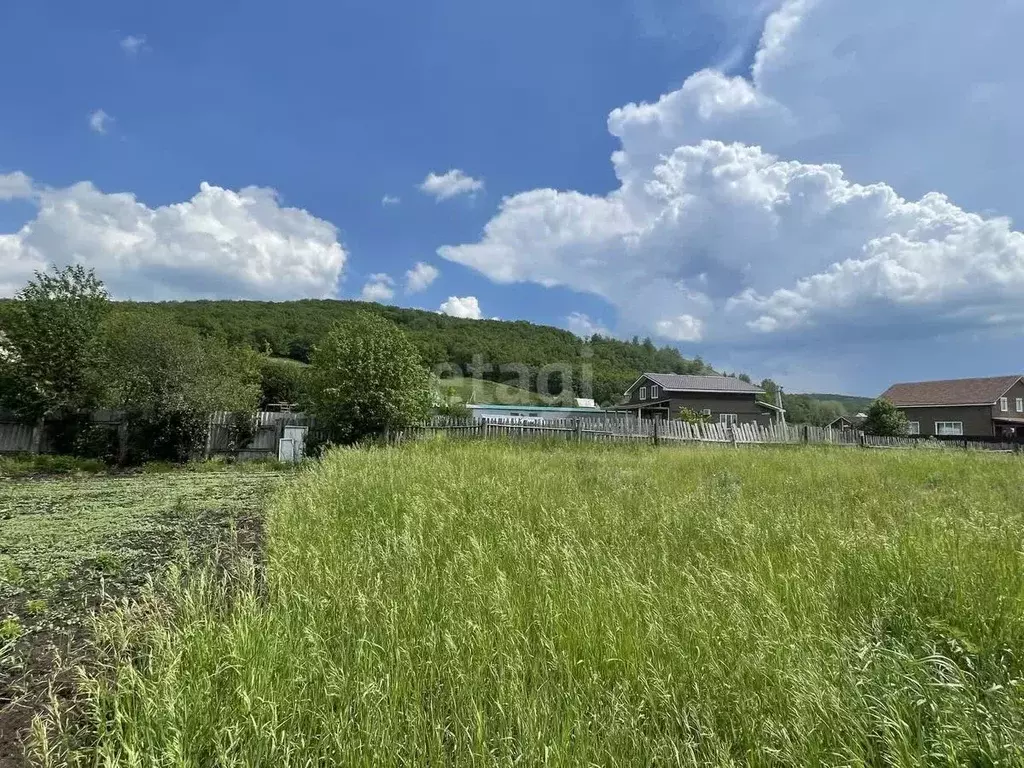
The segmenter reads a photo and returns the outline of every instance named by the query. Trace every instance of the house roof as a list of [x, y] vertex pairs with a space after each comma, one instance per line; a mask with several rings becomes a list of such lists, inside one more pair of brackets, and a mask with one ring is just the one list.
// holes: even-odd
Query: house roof
[[827, 425], [830, 427], [838, 422], [845, 422], [851, 425], [859, 425], [867, 416], [860, 414], [852, 416], [850, 415], [843, 415], [838, 417]]
[[895, 384], [880, 396], [898, 406], [912, 406], [989, 405], [993, 404], [1022, 378], [1018, 375], [1007, 376]]
[[602, 413], [603, 409], [595, 407], [551, 406], [529, 405], [470, 404], [464, 406], [471, 410], [500, 410], [517, 411], [542, 412], [546, 413], [557, 412], [573, 412]]
[[726, 393], [740, 393], [761, 394], [765, 391], [757, 386], [733, 377], [722, 376], [645, 373], [626, 391], [630, 390], [641, 380], [646, 378], [657, 384], [666, 391]]

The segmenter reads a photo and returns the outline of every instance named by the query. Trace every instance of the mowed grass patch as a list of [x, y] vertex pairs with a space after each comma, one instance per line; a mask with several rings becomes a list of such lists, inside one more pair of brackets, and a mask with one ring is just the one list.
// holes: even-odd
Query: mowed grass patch
[[[192, 547], [195, 560], [202, 560], [233, 525], [247, 526], [251, 533], [270, 490], [283, 480], [282, 474], [256, 467], [231, 470], [122, 475], [101, 474], [21, 479], [0, 476], [0, 764], [18, 758], [20, 738], [52, 689], [64, 696], [71, 691], [67, 666], [91, 661], [83, 645], [90, 615], [107, 601], [134, 594], [181, 549]], [[31, 466], [53, 467], [55, 460], [34, 461]], [[20, 468], [26, 461], [6, 463], [2, 468]]]
[[91, 682], [88, 743], [67, 753], [59, 732], [47, 742], [53, 761], [84, 765], [549, 765], [886, 765], [1018, 765], [1024, 763], [1024, 520], [1022, 463], [1012, 456], [846, 449], [669, 449], [439, 442], [388, 450], [340, 450], [279, 495], [269, 520], [266, 588], [195, 578], [175, 592], [171, 606], [158, 601], [112, 615], [100, 629], [111, 667]]

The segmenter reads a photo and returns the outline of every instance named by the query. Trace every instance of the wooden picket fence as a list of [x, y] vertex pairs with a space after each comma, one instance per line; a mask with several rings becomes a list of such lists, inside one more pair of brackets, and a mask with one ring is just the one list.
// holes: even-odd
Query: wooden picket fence
[[641, 420], [629, 417], [593, 417], [532, 422], [520, 419], [498, 419], [435, 417], [389, 437], [393, 441], [422, 439], [441, 434], [454, 438], [471, 439], [502, 438], [520, 440], [552, 439], [576, 442], [646, 443], [661, 445], [686, 443], [816, 445], [857, 446], [868, 448], [969, 448], [1010, 451], [1019, 450], [1014, 444], [967, 440], [945, 441], [926, 440], [910, 437], [888, 437], [872, 436], [856, 430], [835, 430], [817, 426], [772, 424], [767, 426], [752, 424], [727, 425], [722, 423], [691, 424], [683, 421]]

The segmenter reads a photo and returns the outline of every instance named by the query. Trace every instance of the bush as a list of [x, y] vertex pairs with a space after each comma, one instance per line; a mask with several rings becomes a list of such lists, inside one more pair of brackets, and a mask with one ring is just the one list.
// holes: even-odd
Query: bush
[[397, 326], [376, 314], [360, 312], [335, 326], [321, 345], [315, 349], [308, 373], [308, 402], [310, 411], [334, 441], [349, 444], [405, 427], [426, 417], [430, 410], [432, 394], [428, 372], [422, 365], [416, 349]]
[[0, 456], [0, 476], [15, 477], [38, 475], [62, 475], [78, 473], [94, 474], [106, 471], [108, 466], [103, 462], [95, 459], [84, 459], [63, 455], [39, 455], [17, 454], [15, 455]]
[[304, 379], [305, 366], [295, 361], [277, 358], [265, 358], [260, 365], [260, 384], [261, 390], [260, 401], [262, 407], [278, 403], [297, 403], [301, 398]]
[[204, 415], [186, 411], [163, 414], [153, 417], [139, 416], [129, 420], [127, 447], [125, 463], [135, 465], [155, 461], [186, 462], [201, 457], [205, 448], [208, 432], [208, 418]]
[[909, 424], [906, 415], [887, 400], [880, 398], [873, 402], [867, 413], [867, 417], [863, 424], [863, 429], [868, 435], [887, 436], [906, 436], [909, 431]]
[[689, 424], [702, 424], [707, 423], [711, 420], [708, 414], [697, 412], [691, 409], [685, 407], [680, 409], [675, 418]]

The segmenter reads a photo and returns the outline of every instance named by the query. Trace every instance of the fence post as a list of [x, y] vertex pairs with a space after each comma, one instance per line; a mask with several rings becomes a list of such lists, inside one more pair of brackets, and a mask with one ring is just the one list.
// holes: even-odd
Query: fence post
[[659, 444], [659, 429], [660, 417], [655, 415], [653, 422], [653, 444], [657, 447]]
[[127, 457], [128, 443], [128, 421], [127, 414], [122, 414], [118, 423], [117, 428], [118, 454], [118, 465], [124, 465]]
[[804, 424], [802, 428], [802, 442], [806, 445], [809, 441], [809, 425]]
[[737, 425], [730, 425], [729, 428], [731, 442], [733, 447], [737, 447]]
[[35, 454], [40, 454], [44, 427], [44, 418], [39, 418], [35, 423], [33, 427], [31, 442], [30, 453]]
[[483, 439], [486, 437], [486, 420], [481, 419], [478, 426], [478, 433], [480, 438]]
[[861, 430], [858, 434], [858, 441], [860, 447], [865, 448], [866, 446], [866, 433]]
[[582, 418], [576, 418], [574, 426], [575, 434], [575, 438], [576, 442], [582, 442], [583, 431], [582, 426]]
[[212, 445], [214, 415], [212, 413], [208, 416], [207, 425], [207, 432], [204, 450], [204, 460], [209, 460], [211, 455]]

